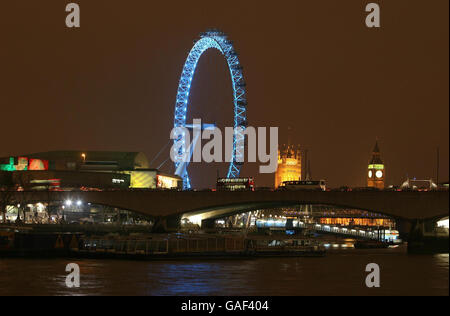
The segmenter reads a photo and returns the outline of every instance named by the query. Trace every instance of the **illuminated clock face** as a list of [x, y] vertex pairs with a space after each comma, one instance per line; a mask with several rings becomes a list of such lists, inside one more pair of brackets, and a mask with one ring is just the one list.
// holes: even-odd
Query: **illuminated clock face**
[[382, 178], [383, 176], [383, 172], [380, 170], [378, 170], [375, 175], [376, 175], [377, 178]]
[[373, 177], [373, 173], [371, 169], [368, 173], [368, 177], [371, 178]]

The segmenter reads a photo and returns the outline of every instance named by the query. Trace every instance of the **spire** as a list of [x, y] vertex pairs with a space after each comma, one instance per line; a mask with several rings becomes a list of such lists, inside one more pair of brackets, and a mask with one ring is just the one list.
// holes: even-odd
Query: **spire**
[[289, 125], [287, 129], [288, 129], [288, 148], [291, 144], [291, 128]]
[[383, 164], [383, 162], [381, 158], [381, 155], [378, 143], [378, 139], [377, 137], [376, 142], [373, 151], [372, 157], [370, 163], [371, 164]]
[[311, 181], [312, 179], [311, 174], [310, 161], [308, 157], [308, 152], [306, 149], [305, 156], [305, 170], [305, 178], [303, 178], [307, 181]]
[[380, 151], [378, 143], [378, 138], [376, 138], [376, 142], [373, 150], [373, 153], [380, 154]]
[[311, 173], [311, 169], [310, 160], [308, 160], [307, 163], [307, 171], [305, 179], [307, 181], [311, 181], [312, 179]]

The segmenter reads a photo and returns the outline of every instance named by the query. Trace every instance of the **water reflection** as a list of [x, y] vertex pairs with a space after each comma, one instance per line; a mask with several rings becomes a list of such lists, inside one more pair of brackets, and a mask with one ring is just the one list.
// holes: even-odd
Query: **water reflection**
[[[388, 249], [383, 251], [361, 252], [350, 250], [343, 253], [330, 254], [323, 258], [284, 258], [241, 260], [198, 260], [157, 262], [97, 260], [78, 260], [81, 274], [81, 287], [77, 289], [65, 287], [65, 266], [71, 261], [58, 259], [52, 260], [36, 260], [0, 259], [0, 295], [184, 295], [355, 295], [448, 295], [448, 274], [449, 258], [448, 254], [429, 256], [415, 256], [394, 252]], [[381, 270], [381, 289], [367, 289], [364, 284], [366, 264], [371, 262], [379, 263]]]

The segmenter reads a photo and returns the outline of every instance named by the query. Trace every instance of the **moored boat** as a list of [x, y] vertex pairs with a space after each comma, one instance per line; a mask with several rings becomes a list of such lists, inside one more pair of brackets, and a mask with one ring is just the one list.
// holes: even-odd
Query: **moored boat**
[[358, 240], [360, 241], [356, 241], [354, 245], [354, 248], [359, 249], [384, 249], [389, 247], [390, 245], [390, 243], [373, 240]]

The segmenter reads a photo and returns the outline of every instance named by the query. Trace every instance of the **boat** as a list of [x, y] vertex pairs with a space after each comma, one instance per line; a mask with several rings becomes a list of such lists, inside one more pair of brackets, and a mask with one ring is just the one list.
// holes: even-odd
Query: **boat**
[[232, 257], [236, 258], [243, 257], [251, 258], [260, 257], [317, 257], [325, 255], [325, 248], [314, 241], [309, 239], [298, 239], [278, 237], [262, 236], [247, 237], [241, 236], [226, 236], [198, 235], [196, 236], [180, 234], [176, 236], [158, 237], [152, 237], [143, 239], [121, 238], [107, 239], [87, 238], [81, 241], [81, 247], [78, 249], [72, 249], [74, 256], [86, 256], [100, 258], [137, 258], [146, 260], [180, 258], [219, 258]]
[[325, 247], [321, 246], [319, 243], [312, 239], [298, 238], [284, 238], [280, 236], [274, 237], [267, 237], [257, 237], [249, 238], [247, 242], [247, 251], [252, 253], [255, 257], [323, 257], [326, 253]]
[[354, 247], [356, 249], [383, 249], [387, 248], [392, 244], [385, 242], [383, 242], [375, 240], [360, 240], [355, 242]]
[[215, 235], [203, 234], [184, 234], [180, 233], [165, 235], [152, 234], [148, 235], [142, 234], [125, 236], [113, 235], [87, 236], [76, 233], [47, 233], [6, 231], [0, 233], [0, 254], [4, 256], [39, 257], [55, 257], [93, 258], [141, 259], [146, 260], [180, 258], [229, 258], [286, 257], [315, 257], [325, 255], [325, 249], [312, 239], [304, 238], [295, 238], [284, 236], [249, 236], [234, 234], [219, 234]]

